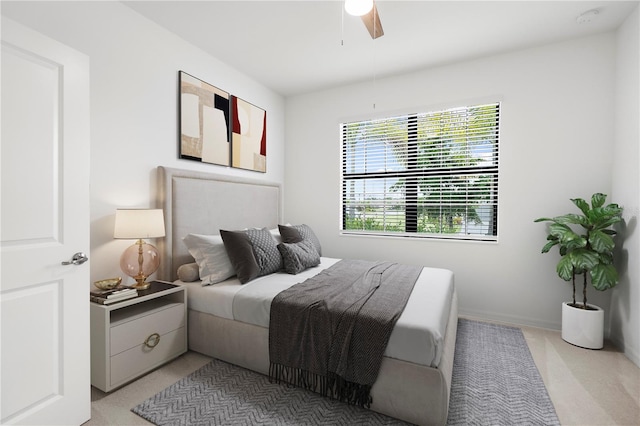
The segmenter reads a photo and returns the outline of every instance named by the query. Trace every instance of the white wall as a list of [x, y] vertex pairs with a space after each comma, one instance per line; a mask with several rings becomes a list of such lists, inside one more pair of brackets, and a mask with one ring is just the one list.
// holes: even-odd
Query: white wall
[[[284, 180], [284, 98], [160, 27], [118, 2], [36, 2], [2, 3], [3, 14], [90, 56], [91, 76], [91, 142], [91, 188], [91, 280], [123, 275], [119, 267], [119, 256], [132, 241], [113, 240], [114, 213], [117, 207], [155, 207], [156, 171], [157, 165], [227, 174], [241, 175], [278, 182]], [[182, 70], [267, 110], [267, 174], [252, 172], [178, 159], [177, 110], [178, 70]]]
[[613, 187], [612, 194], [620, 205], [624, 207], [625, 224], [621, 228], [621, 234], [624, 238], [621, 249], [617, 257], [619, 269], [622, 273], [620, 283], [613, 292], [610, 312], [611, 326], [611, 337], [619, 346], [624, 348], [628, 357], [640, 366], [640, 273], [640, 233], [637, 228], [640, 214], [640, 175], [639, 171], [640, 157], [640, 45], [639, 8], [633, 12], [618, 31], [616, 42], [617, 55], [616, 70], [614, 154], [613, 173]]
[[[536, 217], [561, 215], [575, 208], [569, 199], [576, 197], [589, 198], [593, 192], [611, 192], [611, 180], [615, 61], [615, 35], [610, 33], [442, 67], [346, 87], [288, 98], [286, 106], [286, 172], [285, 216], [290, 223], [308, 223], [320, 237], [325, 255], [337, 257], [381, 258], [454, 270], [462, 314], [517, 323], [560, 328], [562, 302], [570, 298], [571, 286], [555, 275], [556, 254], [539, 254], [545, 242], [545, 225], [533, 223]], [[339, 123], [343, 120], [389, 114], [398, 111], [465, 104], [473, 101], [502, 100], [500, 162], [499, 243], [463, 242], [353, 236], [340, 236], [340, 146]], [[596, 293], [592, 288], [589, 292], [590, 301], [608, 308], [611, 293]]]

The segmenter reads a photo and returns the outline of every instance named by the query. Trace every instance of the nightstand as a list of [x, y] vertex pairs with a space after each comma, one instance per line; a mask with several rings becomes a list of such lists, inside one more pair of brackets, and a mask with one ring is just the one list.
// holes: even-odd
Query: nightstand
[[186, 288], [166, 282], [153, 281], [148, 289], [138, 291], [138, 297], [107, 305], [90, 303], [91, 338], [91, 384], [104, 392], [109, 392], [139, 377], [187, 351], [187, 307]]

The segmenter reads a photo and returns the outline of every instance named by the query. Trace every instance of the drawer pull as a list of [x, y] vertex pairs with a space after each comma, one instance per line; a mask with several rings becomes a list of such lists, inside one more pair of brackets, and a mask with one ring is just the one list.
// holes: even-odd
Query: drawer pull
[[151, 349], [158, 345], [160, 341], [160, 336], [158, 333], [154, 333], [149, 336], [148, 336], [144, 342], [144, 345]]

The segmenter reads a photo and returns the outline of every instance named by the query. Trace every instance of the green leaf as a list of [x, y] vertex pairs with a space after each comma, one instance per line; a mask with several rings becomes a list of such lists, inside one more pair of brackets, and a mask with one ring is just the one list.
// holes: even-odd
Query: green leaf
[[592, 223], [602, 222], [607, 220], [612, 217], [611, 212], [610, 212], [606, 210], [607, 209], [602, 207], [599, 207], [595, 208], [590, 211], [588, 216]]
[[573, 265], [569, 256], [563, 256], [557, 265], [556, 269], [559, 277], [566, 281], [572, 280], [573, 272]]
[[566, 225], [557, 223], [554, 222], [549, 225], [549, 234], [557, 238], [562, 239], [562, 237], [568, 233], [573, 233], [572, 229]]
[[565, 214], [567, 215], [560, 216], [553, 219], [555, 223], [562, 224], [576, 224], [585, 226], [588, 225], [588, 219], [584, 215], [572, 214]]
[[611, 216], [612, 216], [612, 219], [616, 219], [617, 223], [618, 222], [623, 220], [622, 215], [624, 210], [616, 205], [613, 207], [607, 207]]
[[560, 242], [556, 239], [553, 240], [549, 241], [542, 249], [541, 253], [545, 253], [549, 252], [550, 249], [556, 245]]
[[603, 291], [610, 288], [614, 287], [618, 282], [618, 275], [616, 270], [613, 265], [605, 265], [599, 264], [590, 271], [591, 280], [593, 287], [600, 291]]
[[596, 230], [589, 233], [589, 244], [591, 245], [592, 249], [599, 253], [603, 253], [612, 251], [615, 246], [615, 243], [612, 237], [601, 231]]
[[590, 210], [589, 204], [584, 200], [580, 198], [575, 198], [577, 199], [571, 199], [571, 200], [584, 214], [588, 216], [588, 213]]
[[578, 248], [585, 247], [587, 244], [587, 240], [582, 236], [574, 232], [571, 228], [566, 225], [557, 223], [554, 223], [549, 226], [549, 234], [553, 236], [559, 240], [561, 245], [566, 247], [567, 249], [572, 250]]
[[535, 219], [534, 222], [553, 221], [553, 219], [551, 218], [542, 217], [542, 218]]
[[577, 236], [579, 237], [569, 240], [565, 241], [561, 241], [561, 244], [564, 244], [567, 248], [568, 250], [572, 250], [581, 249], [586, 247], [588, 242], [587, 239], [581, 236]]
[[621, 215], [623, 211], [623, 208], [619, 206], [619, 205], [615, 203], [612, 203], [603, 208], [612, 215]]
[[593, 225], [597, 227], [605, 227], [617, 222], [621, 220], [622, 209], [615, 205], [611, 204], [605, 207], [598, 207], [591, 210], [588, 216]]
[[592, 230], [604, 232], [610, 235], [614, 235], [618, 233], [613, 229], [609, 229], [610, 226], [615, 224], [616, 223], [621, 221], [617, 220], [611, 219], [611, 221], [597, 224], [597, 225], [592, 228]]
[[595, 193], [594, 195], [593, 193], [591, 200], [591, 204], [592, 208], [598, 208], [603, 206], [605, 202], [607, 195], [605, 194], [599, 193]]
[[580, 248], [573, 251], [567, 255], [574, 268], [579, 272], [587, 271], [595, 267], [600, 263], [600, 259], [598, 255], [592, 251], [588, 249], [584, 248]]
[[613, 254], [612, 252], [609, 252], [605, 253], [598, 253], [598, 258], [599, 256], [600, 262], [599, 263], [604, 265], [613, 264]]

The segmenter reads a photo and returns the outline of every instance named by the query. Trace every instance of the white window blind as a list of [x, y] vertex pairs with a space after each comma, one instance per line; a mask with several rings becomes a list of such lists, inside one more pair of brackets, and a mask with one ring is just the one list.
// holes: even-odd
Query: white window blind
[[368, 233], [390, 235], [448, 237], [462, 239], [482, 239], [493, 240], [497, 239], [499, 126], [500, 103], [483, 104], [431, 112], [410, 114], [380, 119], [353, 122], [341, 124], [342, 146], [342, 231], [348, 233]]

